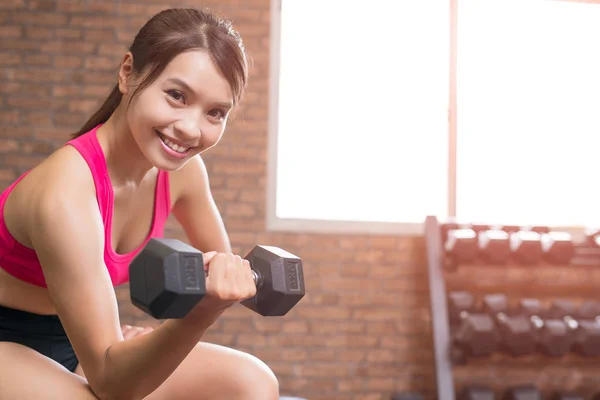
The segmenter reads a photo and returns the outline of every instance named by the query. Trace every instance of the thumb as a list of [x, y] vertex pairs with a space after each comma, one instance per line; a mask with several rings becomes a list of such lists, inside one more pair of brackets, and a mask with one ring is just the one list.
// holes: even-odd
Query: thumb
[[215, 251], [211, 251], [202, 254], [203, 258], [204, 269], [207, 270], [207, 267], [212, 258], [218, 253]]

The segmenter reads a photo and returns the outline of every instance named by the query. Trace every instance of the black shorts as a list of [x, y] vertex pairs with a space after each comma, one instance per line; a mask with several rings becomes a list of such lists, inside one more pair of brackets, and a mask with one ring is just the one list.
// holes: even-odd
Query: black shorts
[[0, 342], [12, 342], [21, 344], [33, 349], [59, 363], [73, 373], [79, 363], [73, 348], [57, 315], [41, 315], [5, 307], [0, 306]]

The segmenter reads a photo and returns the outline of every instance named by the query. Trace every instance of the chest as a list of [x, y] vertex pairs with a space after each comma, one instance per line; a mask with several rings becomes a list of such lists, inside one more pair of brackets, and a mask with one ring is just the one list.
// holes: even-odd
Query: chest
[[157, 213], [157, 202], [160, 202], [160, 196], [164, 196], [164, 192], [165, 188], [160, 187], [156, 175], [144, 180], [139, 186], [126, 185], [113, 188], [113, 196], [112, 215], [106, 216], [110, 219], [111, 225], [110, 239], [112, 250], [118, 254], [126, 254], [132, 252], [142, 245], [151, 233], [160, 216]]

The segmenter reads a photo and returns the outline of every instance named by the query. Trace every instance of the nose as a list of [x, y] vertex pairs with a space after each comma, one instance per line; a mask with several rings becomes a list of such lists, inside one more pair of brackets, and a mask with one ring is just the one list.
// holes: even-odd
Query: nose
[[202, 137], [202, 130], [200, 124], [200, 119], [196, 115], [192, 116], [190, 115], [189, 117], [183, 118], [179, 120], [175, 123], [174, 128], [177, 134], [180, 135], [181, 140], [185, 141], [191, 145], [197, 145]]

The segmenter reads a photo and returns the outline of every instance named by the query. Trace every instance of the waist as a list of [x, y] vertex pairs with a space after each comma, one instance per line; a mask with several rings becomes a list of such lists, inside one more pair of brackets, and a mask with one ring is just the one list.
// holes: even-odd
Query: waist
[[0, 332], [8, 333], [46, 336], [50, 336], [59, 339], [63, 339], [67, 337], [65, 330], [58, 316], [56, 315], [45, 315], [37, 314], [0, 305]]

